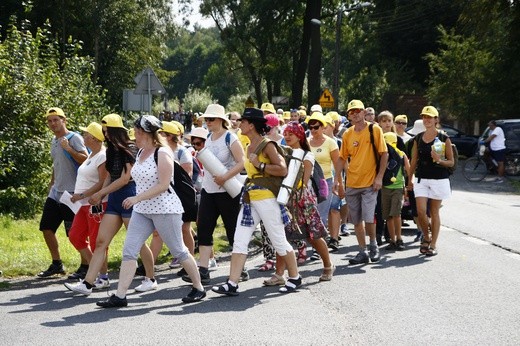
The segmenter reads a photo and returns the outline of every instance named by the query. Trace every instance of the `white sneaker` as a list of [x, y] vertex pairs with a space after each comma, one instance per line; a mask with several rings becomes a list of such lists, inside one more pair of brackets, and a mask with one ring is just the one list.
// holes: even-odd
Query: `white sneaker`
[[148, 291], [157, 289], [157, 280], [155, 280], [153, 281], [147, 278], [145, 278], [140, 285], [135, 288], [135, 291], [140, 292], [146, 292]]
[[210, 258], [208, 264], [208, 269], [211, 268], [217, 268], [218, 266], [217, 262], [215, 258]]
[[88, 289], [82, 280], [78, 283], [74, 284], [68, 283], [64, 283], [65, 287], [71, 291], [77, 293], [87, 296], [91, 294], [92, 293], [92, 289]]
[[109, 279], [103, 279], [98, 277], [94, 283], [94, 284], [93, 290], [100, 290], [111, 287], [110, 286], [110, 284]]

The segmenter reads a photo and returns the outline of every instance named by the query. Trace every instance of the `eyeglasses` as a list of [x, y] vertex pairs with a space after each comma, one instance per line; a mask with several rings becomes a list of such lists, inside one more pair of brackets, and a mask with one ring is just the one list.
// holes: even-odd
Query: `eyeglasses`
[[318, 125], [310, 126], [309, 124], [309, 129], [312, 130], [318, 130], [321, 126], [322, 125]]
[[206, 117], [204, 118], [206, 122], [211, 122], [215, 121], [216, 118], [212, 117]]
[[197, 147], [201, 146], [205, 143], [202, 141], [192, 141], [191, 144], [192, 146]]
[[396, 125], [407, 125], [407, 123], [405, 122], [395, 122]]
[[357, 114], [361, 112], [361, 109], [352, 109], [348, 111], [349, 116], [350, 115], [353, 114]]

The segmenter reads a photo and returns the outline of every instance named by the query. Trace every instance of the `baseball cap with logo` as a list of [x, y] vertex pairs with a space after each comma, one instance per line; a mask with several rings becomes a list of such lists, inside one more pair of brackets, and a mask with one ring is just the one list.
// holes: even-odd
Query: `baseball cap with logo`
[[438, 112], [436, 108], [432, 106], [425, 106], [422, 110], [421, 115], [425, 115], [429, 117], [437, 117], [439, 116]]
[[117, 114], [113, 113], [107, 115], [102, 118], [102, 124], [106, 126], [106, 127], [121, 128], [126, 129], [123, 125], [122, 117]]
[[397, 115], [394, 120], [394, 122], [403, 122], [408, 123], [408, 120], [406, 115]]
[[99, 124], [95, 122], [91, 122], [87, 127], [81, 127], [80, 125], [79, 129], [82, 131], [87, 132], [97, 139], [102, 142], [105, 140], [105, 137], [102, 130], [102, 126]]
[[162, 124], [162, 129], [158, 131], [160, 132], [164, 132], [169, 133], [175, 135], [180, 135], [181, 131], [177, 125], [175, 123], [171, 122], [163, 121]]
[[260, 109], [265, 112], [274, 113], [272, 114], [276, 113], [276, 111], [273, 105], [274, 104], [268, 103], [263, 103]]
[[347, 112], [351, 110], [352, 109], [359, 109], [364, 110], [365, 108], [363, 102], [359, 100], [354, 100], [356, 99], [349, 101], [347, 108]]

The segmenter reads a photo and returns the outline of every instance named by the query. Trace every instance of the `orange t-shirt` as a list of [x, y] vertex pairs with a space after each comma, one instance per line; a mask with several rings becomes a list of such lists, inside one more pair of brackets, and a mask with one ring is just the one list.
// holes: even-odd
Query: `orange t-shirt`
[[[352, 188], [363, 188], [372, 186], [376, 176], [376, 161], [374, 157], [374, 152], [370, 140], [369, 123], [365, 121], [366, 127], [361, 131], [356, 131], [354, 126], [350, 127], [343, 135], [340, 151], [340, 157], [344, 160], [349, 160], [346, 186]], [[382, 129], [374, 123], [373, 128], [374, 142], [377, 150], [380, 155], [387, 151], [386, 145], [384, 139]]]

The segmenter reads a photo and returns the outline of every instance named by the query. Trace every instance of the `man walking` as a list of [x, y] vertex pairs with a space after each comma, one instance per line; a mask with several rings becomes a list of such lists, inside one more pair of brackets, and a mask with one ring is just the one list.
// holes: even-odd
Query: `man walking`
[[[65, 205], [59, 202], [62, 195], [66, 190], [72, 194], [75, 188], [77, 167], [87, 158], [87, 151], [81, 136], [67, 130], [66, 123], [66, 118], [62, 109], [54, 107], [48, 110], [46, 114], [47, 121], [47, 125], [54, 135], [51, 144], [51, 154], [53, 162], [53, 167], [48, 196], [45, 203], [40, 223], [40, 231], [42, 231], [44, 239], [52, 257], [52, 263], [47, 270], [41, 272], [36, 276], [43, 278], [65, 273], [63, 265], [60, 257], [58, 241], [55, 232], [63, 221], [66, 230], [67, 236], [75, 214]], [[70, 277], [76, 279], [80, 279], [82, 271], [79, 270]], [[86, 260], [82, 258], [80, 268], [84, 268], [88, 266]]]
[[488, 138], [483, 142], [489, 144], [490, 153], [492, 158], [497, 162], [498, 166], [497, 170], [498, 176], [495, 181], [502, 184], [505, 173], [505, 165], [504, 167], [506, 149], [505, 142], [505, 135], [501, 127], [498, 127], [495, 120], [493, 120], [488, 123], [490, 130]]
[[[379, 249], [376, 240], [376, 229], [374, 221], [374, 216], [378, 192], [382, 186], [382, 181], [388, 159], [388, 154], [381, 127], [365, 120], [365, 113], [364, 104], [359, 100], [351, 100], [348, 105], [347, 111], [352, 125], [343, 135], [340, 156], [335, 166], [335, 177], [334, 188], [342, 199], [346, 194], [346, 199], [349, 210], [351, 222], [353, 223], [360, 250], [358, 254], [350, 260], [350, 264], [359, 264], [379, 261], [380, 257]], [[346, 190], [344, 190], [341, 174], [345, 168], [347, 172]], [[369, 253], [366, 252], [366, 236], [367, 232], [370, 238]]]

